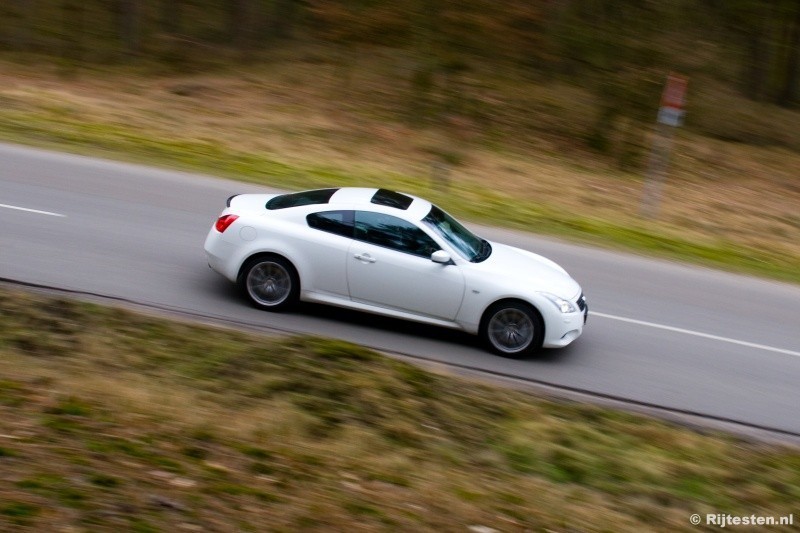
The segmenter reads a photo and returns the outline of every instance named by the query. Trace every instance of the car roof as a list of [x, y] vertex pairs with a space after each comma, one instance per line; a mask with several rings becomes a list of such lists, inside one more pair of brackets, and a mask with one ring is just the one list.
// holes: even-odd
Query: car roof
[[[412, 220], [420, 220], [427, 215], [433, 205], [428, 201], [406, 193], [398, 193], [375, 188], [344, 187], [337, 190], [328, 201], [329, 206], [338, 204], [358, 208], [365, 208], [391, 214]], [[379, 191], [384, 195], [391, 198], [397, 196], [406, 197], [411, 201], [406, 209], [382, 203], [374, 203], [372, 200]]]

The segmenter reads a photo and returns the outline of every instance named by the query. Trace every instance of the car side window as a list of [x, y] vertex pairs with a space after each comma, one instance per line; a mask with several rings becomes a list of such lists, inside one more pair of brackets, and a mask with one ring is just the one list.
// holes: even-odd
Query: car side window
[[434, 252], [440, 249], [439, 245], [428, 235], [413, 224], [395, 216], [367, 211], [355, 211], [355, 239], [402, 252], [427, 258]]
[[312, 228], [342, 236], [349, 238], [353, 238], [353, 210], [333, 210], [308, 214], [306, 218], [308, 225]]

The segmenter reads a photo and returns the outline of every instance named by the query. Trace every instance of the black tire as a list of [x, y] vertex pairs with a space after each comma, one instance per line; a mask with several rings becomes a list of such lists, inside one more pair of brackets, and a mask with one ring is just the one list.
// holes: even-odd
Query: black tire
[[544, 337], [544, 322], [539, 312], [532, 306], [520, 301], [505, 301], [496, 303], [487, 309], [482, 318], [479, 335], [486, 346], [493, 353], [510, 358], [521, 358], [533, 355], [541, 350]]
[[290, 308], [295, 305], [298, 299], [300, 287], [299, 278], [296, 270], [291, 263], [284, 258], [273, 254], [256, 256], [247, 260], [241, 270], [238, 280], [238, 284], [244, 295], [255, 307], [271, 311], [282, 311]]

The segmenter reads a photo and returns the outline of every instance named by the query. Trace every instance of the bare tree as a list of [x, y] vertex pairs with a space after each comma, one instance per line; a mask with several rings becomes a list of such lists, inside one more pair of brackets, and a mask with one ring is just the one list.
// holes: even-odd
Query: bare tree
[[299, 0], [275, 0], [273, 6], [272, 16], [269, 28], [269, 37], [281, 39], [291, 37], [293, 33], [299, 7]]
[[140, 51], [140, 29], [141, 9], [140, 0], [117, 0], [116, 7], [118, 34], [126, 54], [130, 56], [138, 55]]
[[33, 13], [35, 9], [35, 0], [15, 0], [12, 4], [14, 11], [15, 25], [12, 45], [16, 49], [21, 51], [28, 50], [31, 46], [32, 42], [31, 31], [32, 27]]
[[84, 30], [85, 8], [82, 1], [76, 0], [61, 0], [61, 11], [62, 34], [61, 37], [62, 51], [62, 57], [67, 60], [76, 61], [82, 59], [83, 53], [83, 40]]
[[181, 31], [183, 0], [161, 0], [159, 5], [160, 11], [159, 13], [160, 19], [161, 30], [168, 34], [175, 34]]
[[784, 84], [779, 97], [778, 103], [783, 106], [787, 107], [800, 104], [800, 2], [794, 6], [795, 9], [794, 16], [791, 20], [791, 26], [789, 31], [788, 44], [788, 52], [786, 60]]
[[230, 43], [240, 50], [248, 50], [252, 45], [252, 19], [255, 14], [254, 4], [253, 0], [231, 0], [229, 3], [229, 23], [228, 32]]

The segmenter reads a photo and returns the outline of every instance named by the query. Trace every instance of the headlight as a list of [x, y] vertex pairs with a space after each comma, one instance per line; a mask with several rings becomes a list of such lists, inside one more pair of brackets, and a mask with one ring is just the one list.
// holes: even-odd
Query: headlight
[[576, 308], [573, 303], [567, 300], [550, 293], [542, 292], [538, 294], [540, 294], [546, 298], [554, 304], [558, 308], [561, 313], [572, 313], [576, 312]]

